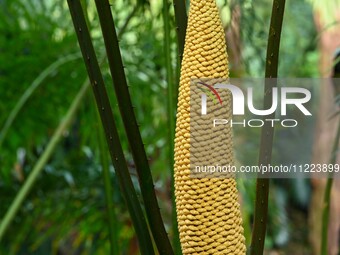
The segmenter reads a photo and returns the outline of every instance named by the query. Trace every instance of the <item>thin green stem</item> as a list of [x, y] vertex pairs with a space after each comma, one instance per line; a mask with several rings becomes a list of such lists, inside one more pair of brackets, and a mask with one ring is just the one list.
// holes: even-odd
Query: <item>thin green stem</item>
[[0, 224], [0, 243], [9, 226], [14, 218], [17, 212], [24, 200], [27, 196], [38, 177], [40, 173], [44, 168], [44, 167], [51, 156], [62, 137], [65, 131], [70, 124], [72, 120], [90, 85], [88, 79], [83, 85], [73, 101], [71, 105], [63, 119], [60, 123], [43, 153], [40, 157], [38, 161], [34, 166], [32, 170], [27, 179], [17, 194], [14, 200], [11, 204]]
[[[321, 250], [320, 254], [323, 255], [327, 255], [328, 253], [328, 236], [330, 209], [331, 197], [331, 193], [333, 182], [333, 172], [330, 172], [327, 181], [324, 196], [324, 205], [322, 215], [322, 221]], [[334, 141], [330, 163], [334, 166], [336, 163], [337, 154], [339, 148], [338, 147], [340, 139], [340, 119], [339, 122], [336, 136]]]
[[[90, 35], [79, 0], [68, 0], [68, 4], [71, 12], [72, 19], [78, 39], [80, 47], [91, 83], [97, 106], [105, 132], [106, 138], [109, 148], [111, 158], [116, 171], [117, 177], [131, 217], [136, 233], [138, 239], [141, 252], [144, 255], [150, 255], [154, 254], [154, 251], [146, 220], [136, 193], [132, 183], [131, 177], [129, 173], [116, 126], [103, 79], [98, 63]], [[106, 6], [110, 6], [108, 2]]]
[[173, 254], [172, 248], [167, 234], [164, 225], [160, 212], [154, 188], [153, 181], [148, 161], [133, 108], [129, 92], [120, 50], [114, 22], [108, 0], [95, 0], [103, 35], [114, 87], [117, 97], [118, 104], [123, 121], [125, 129], [135, 163], [141, 189], [142, 196], [145, 204], [146, 213], [155, 242], [160, 254]]
[[68, 62], [73, 61], [80, 58], [82, 56], [78, 53], [73, 54], [69, 55], [60, 58], [54, 62], [39, 74], [37, 77], [25, 91], [9, 114], [7, 119], [6, 120], [4, 125], [0, 131], [0, 149], [8, 132], [8, 131], [12, 125], [18, 114], [25, 104], [36, 90], [43, 82], [46, 78], [58, 68], [62, 65]]
[[[186, 1], [182, 0], [174, 0], [173, 2], [175, 17], [176, 29], [177, 39], [178, 57], [176, 63], [177, 68], [176, 69], [176, 80], [178, 84], [179, 82], [181, 64], [184, 52], [185, 39], [187, 26], [187, 18], [188, 20], [186, 9]], [[172, 206], [173, 210], [172, 215], [173, 227], [172, 225], [173, 231], [173, 242], [175, 253], [175, 255], [182, 254], [178, 228], [177, 217], [175, 198], [174, 190], [172, 190]], [[178, 86], [174, 86], [174, 90], [173, 92], [177, 99], [178, 90]], [[171, 186], [174, 187], [174, 175], [172, 175]], [[173, 167], [173, 160], [172, 165]], [[172, 148], [173, 150], [173, 145]]]
[[[255, 204], [254, 221], [251, 244], [250, 251], [250, 255], [256, 255], [263, 254], [266, 231], [267, 224], [268, 208], [269, 186], [269, 178], [258, 178], [256, 186], [256, 197]], [[285, 4], [285, 0], [274, 0], [272, 10], [270, 26], [268, 40], [266, 62], [266, 68], [265, 77], [268, 78], [276, 78], [278, 70], [279, 52], [281, 34]], [[274, 129], [267, 121], [261, 131], [260, 149], [258, 165], [268, 165], [271, 163]], [[275, 85], [275, 82], [266, 79], [264, 94], [264, 109], [270, 108], [272, 104], [272, 89]], [[275, 118], [275, 112], [269, 116], [265, 118]]]
[[[187, 25], [186, 1], [182, 0], [175, 0], [173, 1], [175, 16], [176, 29], [177, 37], [177, 41], [178, 55], [176, 63], [176, 69], [175, 71], [177, 84], [179, 83], [180, 75], [181, 64], [183, 56], [184, 50], [185, 40]], [[176, 99], [178, 95], [178, 86], [176, 86]]]
[[176, 255], [182, 254], [181, 249], [177, 220], [177, 216], [175, 199], [174, 188], [174, 179], [173, 181], [174, 172], [173, 168], [174, 164], [174, 151], [175, 129], [175, 89], [174, 76], [171, 55], [171, 38], [170, 17], [169, 10], [170, 4], [168, 0], [163, 0], [163, 6], [164, 40], [165, 57], [166, 67], [166, 76], [168, 92], [168, 120], [169, 126], [168, 143], [171, 174], [171, 183], [172, 219], [172, 223], [173, 241], [174, 251]]
[[178, 43], [178, 49], [180, 61], [181, 62], [183, 56], [184, 50], [185, 39], [187, 26], [187, 20], [186, 5], [186, 1], [184, 0], [174, 0], [173, 2], [175, 14], [176, 28]]
[[333, 182], [333, 178], [329, 177], [327, 180], [324, 196], [322, 216], [322, 223], [321, 242], [321, 250], [320, 254], [323, 255], [328, 255], [328, 230], [330, 207], [331, 193]]
[[[120, 253], [118, 238], [118, 229], [117, 225], [118, 219], [117, 221], [116, 213], [113, 206], [113, 191], [111, 183], [111, 178], [108, 161], [109, 162], [107, 151], [107, 146], [105, 143], [105, 139], [102, 128], [98, 126], [98, 141], [100, 157], [100, 162], [101, 162], [103, 178], [105, 193], [108, 220], [109, 224], [110, 240], [110, 255], [119, 255]], [[100, 117], [97, 111], [98, 124], [100, 122]]]

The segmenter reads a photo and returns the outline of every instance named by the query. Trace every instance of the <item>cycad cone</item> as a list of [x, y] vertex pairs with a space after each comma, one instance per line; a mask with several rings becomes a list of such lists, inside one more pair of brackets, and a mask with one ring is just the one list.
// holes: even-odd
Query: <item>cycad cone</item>
[[[175, 189], [178, 223], [183, 254], [246, 254], [240, 209], [235, 178], [190, 178], [190, 82], [192, 78], [228, 78], [229, 74], [224, 31], [221, 22], [215, 0], [191, 0], [190, 7], [184, 54], [182, 64], [177, 115], [175, 149]], [[232, 143], [230, 143], [226, 157], [232, 159]], [[230, 99], [229, 103], [226, 107], [230, 107]]]

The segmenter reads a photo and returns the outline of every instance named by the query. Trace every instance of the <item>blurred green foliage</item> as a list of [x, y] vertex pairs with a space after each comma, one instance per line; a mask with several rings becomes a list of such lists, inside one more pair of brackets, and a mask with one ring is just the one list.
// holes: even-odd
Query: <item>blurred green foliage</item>
[[[33, 3], [14, 1], [2, 1], [0, 6], [1, 16], [0, 30], [2, 35], [0, 45], [1, 50], [0, 59], [1, 66], [0, 71], [0, 78], [2, 99], [0, 103], [0, 123], [4, 123], [9, 113], [26, 89], [45, 67], [49, 65], [61, 57], [78, 51], [73, 31], [69, 27], [68, 10], [60, 3], [55, 3], [50, 6], [46, 6], [43, 1], [37, 1]], [[42, 146], [65, 112], [83, 79], [85, 74], [81, 64], [69, 63], [55, 71], [33, 95], [16, 120], [4, 142], [1, 155], [1, 179], [10, 184], [10, 173], [16, 158], [16, 149], [21, 148], [27, 148], [27, 158], [34, 157], [32, 148], [38, 145]]]

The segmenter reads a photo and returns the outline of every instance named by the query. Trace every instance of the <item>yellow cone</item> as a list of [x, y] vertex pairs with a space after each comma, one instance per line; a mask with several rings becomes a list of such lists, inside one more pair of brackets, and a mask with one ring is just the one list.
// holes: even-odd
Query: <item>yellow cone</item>
[[[210, 254], [214, 255], [223, 254], [245, 254], [246, 250], [244, 242], [242, 223], [235, 178], [190, 178], [190, 82], [192, 78], [228, 78], [228, 65], [224, 32], [216, 5], [215, 0], [191, 0], [190, 7], [184, 53], [182, 64], [178, 103], [175, 146], [175, 189], [178, 223], [183, 254]], [[232, 140], [231, 129], [227, 127], [228, 143], [228, 148], [225, 152], [225, 157], [229, 164], [233, 164]], [[231, 107], [229, 99], [225, 107]]]

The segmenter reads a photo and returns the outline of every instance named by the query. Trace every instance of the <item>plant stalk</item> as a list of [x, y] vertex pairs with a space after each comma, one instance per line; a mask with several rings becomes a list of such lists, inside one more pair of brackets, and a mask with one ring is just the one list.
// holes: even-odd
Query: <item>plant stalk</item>
[[[108, 96], [106, 92], [105, 86], [94, 49], [81, 5], [79, 0], [67, 0], [71, 15], [83, 57], [92, 86], [93, 91], [96, 100], [97, 106], [105, 132], [111, 158], [121, 187], [122, 193], [126, 201], [139, 243], [141, 254], [146, 255], [150, 255], [154, 254], [154, 251], [147, 223], [142, 210], [141, 206], [134, 188], [132, 182], [128, 169], [125, 158], [119, 138], [117, 128], [113, 116]], [[107, 1], [107, 5], [109, 8], [109, 4]]]
[[186, 0], [174, 0], [173, 2], [175, 14], [176, 29], [178, 42], [178, 50], [180, 62], [182, 61], [182, 56], [183, 58], [185, 40], [187, 25]]
[[[258, 255], [263, 254], [267, 223], [268, 211], [269, 183], [269, 178], [258, 178], [256, 186], [256, 197], [255, 204], [254, 221], [250, 251], [250, 255]], [[278, 69], [279, 53], [282, 26], [285, 6], [285, 0], [274, 0], [273, 3], [268, 40], [266, 60], [266, 64], [265, 77], [268, 78], [277, 78]], [[267, 166], [271, 163], [274, 129], [269, 122], [266, 122], [261, 131], [260, 150], [258, 164]], [[275, 85], [275, 82], [266, 79], [264, 94], [264, 109], [270, 108], [272, 104], [272, 89]], [[275, 118], [275, 111], [274, 113], [265, 118]]]
[[[108, 161], [107, 147], [105, 143], [105, 139], [102, 128], [101, 126], [98, 126], [98, 141], [100, 157], [101, 167], [102, 165], [102, 171], [104, 186], [106, 202], [108, 221], [109, 225], [110, 249], [110, 255], [119, 255], [120, 253], [118, 237], [118, 231], [117, 222], [118, 222], [115, 210], [113, 204], [113, 191], [111, 183], [111, 178]], [[99, 122], [100, 124], [100, 117], [98, 111], [96, 115]]]
[[[331, 193], [333, 182], [333, 172], [330, 172], [327, 181], [324, 196], [324, 205], [322, 215], [322, 227], [321, 246], [321, 250], [320, 254], [323, 255], [327, 255], [328, 253], [328, 230], [330, 213]], [[340, 119], [339, 122], [336, 136], [334, 141], [330, 163], [334, 166], [336, 164], [336, 160], [338, 152], [338, 147], [340, 139]]]
[[131, 100], [120, 51], [114, 22], [108, 0], [97, 0], [95, 1], [102, 30], [111, 74], [115, 91], [116, 92], [118, 104], [124, 125], [128, 140], [130, 145], [138, 176], [142, 195], [145, 206], [146, 213], [152, 234], [160, 254], [169, 255], [173, 254], [172, 248], [161, 216], [153, 184], [153, 180], [144, 146], [136, 119]]
[[[184, 0], [174, 0], [173, 3], [175, 15], [176, 32], [177, 36], [177, 43], [178, 55], [176, 63], [176, 73], [175, 71], [177, 84], [179, 84], [180, 74], [181, 64], [183, 56], [184, 50], [186, 32], [187, 26], [187, 22], [186, 1]], [[178, 86], [176, 86], [176, 99], [178, 96]]]
[[177, 93], [175, 93], [176, 87], [174, 81], [174, 76], [172, 63], [171, 52], [171, 38], [170, 17], [169, 10], [170, 4], [168, 0], [163, 0], [163, 12], [164, 34], [164, 47], [165, 51], [166, 73], [166, 77], [168, 92], [168, 120], [169, 126], [168, 143], [171, 174], [171, 191], [172, 213], [172, 221], [173, 243], [174, 251], [176, 255], [182, 254], [181, 249], [177, 220], [177, 216], [175, 199], [174, 184], [174, 178], [173, 180], [174, 172], [173, 168], [174, 166], [174, 152], [175, 130], [175, 100]]

